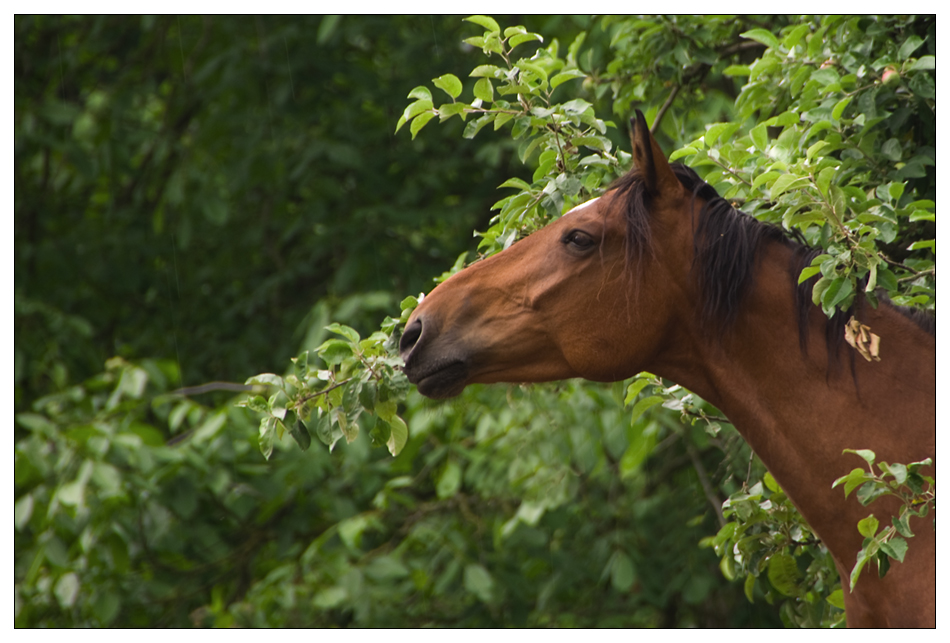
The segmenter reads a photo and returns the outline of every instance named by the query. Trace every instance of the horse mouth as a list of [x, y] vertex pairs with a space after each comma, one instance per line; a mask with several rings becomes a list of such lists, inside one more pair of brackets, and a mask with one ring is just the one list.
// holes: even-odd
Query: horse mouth
[[442, 399], [454, 397], [461, 393], [467, 382], [468, 368], [463, 360], [453, 359], [455, 360], [441, 360], [430, 365], [420, 365], [427, 368], [420, 373], [418, 364], [405, 369], [405, 373], [410, 382], [416, 385], [420, 393], [427, 397], [435, 399]]

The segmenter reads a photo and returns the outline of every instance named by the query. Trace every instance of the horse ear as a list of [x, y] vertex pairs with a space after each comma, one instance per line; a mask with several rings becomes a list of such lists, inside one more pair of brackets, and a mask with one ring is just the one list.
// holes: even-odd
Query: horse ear
[[635, 164], [642, 174], [648, 192], [653, 195], [673, 192], [679, 188], [679, 183], [672, 171], [665, 156], [649, 130], [643, 113], [637, 108], [635, 117], [630, 118], [630, 134], [633, 156]]

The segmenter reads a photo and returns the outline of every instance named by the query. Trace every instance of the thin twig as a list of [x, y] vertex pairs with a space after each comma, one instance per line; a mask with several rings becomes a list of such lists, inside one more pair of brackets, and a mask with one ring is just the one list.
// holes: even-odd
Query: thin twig
[[730, 424], [733, 424], [729, 419], [723, 416], [704, 414], [706, 413], [697, 412], [684, 409], [682, 412], [685, 414], [705, 420], [708, 420]]
[[920, 272], [901, 263], [893, 260], [881, 253], [878, 254], [887, 263], [895, 267], [911, 272], [911, 276], [900, 279], [897, 281], [907, 281], [929, 273], [935, 274], [935, 268], [926, 271]]
[[710, 504], [714, 509], [721, 528], [727, 523], [722, 513], [722, 502], [715, 493], [710, 483], [704, 467], [693, 444], [687, 439], [684, 442], [689, 457], [698, 476], [705, 495]]
[[666, 112], [672, 104], [679, 92], [682, 86], [680, 84], [676, 84], [664, 103], [659, 110], [652, 126], [650, 129], [651, 133], [655, 135], [658, 129], [662, 119]]
[[342, 386], [349, 382], [353, 378], [347, 378], [347, 379], [337, 383], [323, 390], [307, 395], [303, 397], [295, 404], [295, 408], [299, 408], [300, 405], [309, 400], [324, 394], [328, 393], [333, 390]]
[[920, 277], [930, 274], [935, 276], [936, 269], [935, 268], [917, 273], [896, 280], [900, 283], [914, 280]]

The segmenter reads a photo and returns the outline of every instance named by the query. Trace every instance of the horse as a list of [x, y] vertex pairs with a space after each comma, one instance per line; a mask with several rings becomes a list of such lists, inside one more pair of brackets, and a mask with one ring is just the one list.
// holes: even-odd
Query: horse
[[[799, 286], [798, 275], [818, 252], [790, 239], [781, 230], [736, 210], [686, 166], [668, 162], [638, 109], [630, 124], [634, 167], [598, 198], [581, 205], [490, 258], [473, 263], [434, 288], [409, 317], [399, 347], [407, 378], [428, 398], [456, 397], [469, 383], [532, 383], [579, 377], [600, 382], [619, 381], [646, 370], [678, 383], [720, 409], [747, 441], [831, 553], [842, 579], [848, 579], [863, 540], [855, 525], [871, 511], [831, 483], [855, 467], [854, 455], [843, 454], [843, 449], [871, 448], [882, 461], [907, 463], [936, 456], [936, 332], [907, 312], [883, 300], [876, 308], [857, 298], [852, 311], [880, 337], [879, 361], [840, 360], [844, 322], [830, 319], [810, 301], [811, 280]], [[936, 538], [929, 518], [912, 518], [913, 538], [903, 563], [894, 563], [885, 577], [863, 573], [853, 591], [843, 592], [848, 627], [936, 627]], [[899, 509], [896, 498], [881, 498], [872, 508], [884, 525]]]

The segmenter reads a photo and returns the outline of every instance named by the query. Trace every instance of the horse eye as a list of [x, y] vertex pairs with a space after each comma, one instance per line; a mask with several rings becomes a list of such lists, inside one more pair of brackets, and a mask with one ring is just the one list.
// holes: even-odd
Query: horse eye
[[580, 230], [573, 230], [568, 232], [563, 239], [563, 243], [574, 247], [575, 249], [584, 250], [588, 249], [594, 245], [595, 243], [594, 239], [586, 233]]

